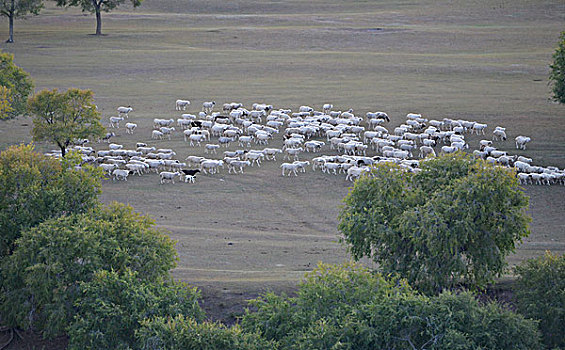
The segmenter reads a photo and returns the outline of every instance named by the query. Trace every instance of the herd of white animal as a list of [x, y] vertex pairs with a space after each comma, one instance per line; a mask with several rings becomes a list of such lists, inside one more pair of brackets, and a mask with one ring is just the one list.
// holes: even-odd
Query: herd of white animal
[[[344, 174], [347, 180], [353, 181], [363, 174], [369, 172], [375, 163], [395, 163], [407, 171], [417, 172], [421, 161], [438, 153], [450, 153], [466, 151], [495, 165], [514, 168], [521, 184], [565, 185], [565, 171], [551, 166], [543, 167], [534, 165], [532, 159], [517, 154], [511, 155], [496, 148], [496, 144], [507, 140], [506, 129], [497, 125], [492, 132], [492, 137], [486, 140], [487, 125], [479, 122], [453, 119], [429, 120], [419, 114], [409, 113], [404, 123], [390, 131], [387, 127], [390, 119], [386, 112], [369, 112], [364, 116], [357, 116], [352, 109], [344, 112], [334, 110], [332, 104], [324, 104], [321, 111], [308, 106], [300, 106], [296, 112], [289, 109], [276, 109], [271, 105], [256, 102], [251, 109], [245, 109], [242, 103], [227, 103], [222, 105], [222, 111], [213, 112], [216, 102], [203, 102], [202, 110], [196, 114], [183, 113], [178, 119], [154, 119], [151, 140], [156, 143], [165, 138], [181, 137], [188, 147], [204, 147], [204, 153], [217, 155], [222, 146], [225, 150], [221, 159], [213, 159], [190, 154], [185, 160], [175, 159], [175, 150], [147, 146], [146, 141], [137, 143], [136, 149], [124, 149], [123, 145], [109, 142], [116, 133], [110, 132], [100, 140], [108, 142], [108, 149], [96, 150], [84, 145], [84, 140], [74, 147], [83, 154], [84, 161], [98, 164], [114, 180], [127, 180], [128, 176], [134, 174], [141, 175], [152, 172], [159, 173], [161, 184], [174, 181], [178, 177], [180, 181], [194, 182], [197, 172], [214, 175], [227, 167], [228, 174], [244, 173], [246, 167], [261, 166], [262, 161], [276, 161], [276, 156], [282, 157], [281, 172], [283, 176], [297, 176], [310, 168], [332, 175]], [[134, 109], [130, 106], [117, 108], [118, 116], [109, 117], [109, 127], [116, 130]], [[471, 151], [465, 136], [470, 134], [485, 135], [485, 139], [479, 141], [478, 147]], [[516, 150], [525, 150], [531, 138], [521, 135], [514, 138]], [[175, 111], [185, 111], [190, 105], [190, 101], [178, 99], [175, 104]], [[137, 124], [128, 121], [124, 126], [127, 134], [134, 134]], [[327, 150], [332, 155], [316, 155], [308, 160], [300, 159], [311, 153], [320, 153]], [[282, 142], [281, 148], [266, 147], [278, 137]], [[228, 149], [232, 144], [237, 145], [237, 150]]]

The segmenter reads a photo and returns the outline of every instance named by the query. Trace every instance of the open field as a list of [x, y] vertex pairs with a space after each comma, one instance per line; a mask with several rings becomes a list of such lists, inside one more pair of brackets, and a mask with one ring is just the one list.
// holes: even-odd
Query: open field
[[[354, 109], [361, 116], [368, 111], [385, 110], [392, 118], [389, 129], [400, 124], [408, 112], [422, 113], [427, 119], [458, 118], [487, 123], [489, 135], [495, 125], [505, 126], [510, 140], [519, 134], [533, 137], [524, 154], [539, 165], [565, 167], [565, 107], [551, 102], [547, 80], [550, 58], [565, 23], [565, 4], [561, 1], [492, 0], [480, 1], [344, 1], [332, 0], [298, 1], [145, 0], [139, 9], [124, 7], [103, 16], [103, 37], [91, 36], [96, 20], [77, 11], [54, 8], [50, 3], [40, 16], [15, 23], [15, 44], [0, 44], [1, 49], [15, 54], [15, 62], [33, 75], [37, 89], [78, 87], [93, 89], [105, 123], [119, 105], [133, 105], [130, 121], [140, 124], [133, 138], [120, 128], [114, 141], [132, 147], [139, 140], [161, 148], [175, 148], [181, 160], [190, 154], [203, 155], [203, 149], [188, 148], [178, 132], [171, 141], [150, 141], [153, 118], [177, 118], [181, 114], [174, 111], [174, 101], [179, 98], [192, 100], [188, 113], [197, 113], [203, 101], [229, 102], [241, 101], [249, 108], [254, 101], [295, 109], [304, 104], [319, 108], [328, 101], [340, 110]], [[280, 177], [279, 161], [235, 175], [226, 174], [197, 176], [197, 184], [160, 185], [156, 174], [132, 179], [126, 183], [105, 182], [102, 201], [123, 201], [151, 216], [178, 241], [180, 261], [173, 275], [201, 287], [218, 316], [235, 310], [230, 305], [267, 289], [292, 290], [301, 276], [319, 261], [338, 262], [349, 259], [345, 247], [338, 243], [337, 218], [340, 203], [351, 185], [343, 177], [310, 172], [297, 178]], [[549, 249], [565, 253], [565, 187], [526, 186], [525, 192], [531, 197], [532, 234], [509, 260], [511, 265]], [[0, 148], [29, 139], [31, 119], [0, 122]], [[500, 149], [516, 153], [512, 140], [498, 145]], [[7, 37], [7, 20], [0, 23], [0, 38]], [[54, 146], [41, 144], [38, 148], [46, 151]], [[478, 138], [471, 136], [470, 144], [476, 146]], [[280, 147], [280, 139], [269, 146]]]

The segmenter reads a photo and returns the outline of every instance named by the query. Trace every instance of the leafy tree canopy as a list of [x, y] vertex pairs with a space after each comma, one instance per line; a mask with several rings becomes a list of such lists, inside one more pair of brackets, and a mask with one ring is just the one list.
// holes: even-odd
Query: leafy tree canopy
[[553, 85], [553, 96], [555, 100], [561, 103], [565, 103], [565, 30], [560, 36], [558, 46], [556, 50], [553, 55], [553, 64], [550, 65], [551, 72], [550, 73], [550, 81]]
[[526, 212], [528, 200], [519, 187], [513, 170], [493, 166], [460, 153], [455, 155], [446, 155], [421, 162], [422, 171], [415, 173], [406, 172], [397, 166], [377, 165], [370, 175], [359, 179], [344, 200], [344, 205], [340, 214], [339, 228], [355, 259], [369, 257], [379, 264], [380, 269], [386, 274], [395, 273], [407, 279], [412, 286], [422, 291], [436, 293], [444, 289], [452, 289], [462, 282], [471, 288], [482, 288], [504, 272], [506, 256], [515, 250], [516, 244], [529, 234], [529, 217]]
[[32, 93], [33, 87], [33, 83], [28, 73], [13, 63], [14, 55], [0, 51], [0, 119], [9, 119], [21, 115], [26, 114], [28, 96]]
[[96, 271], [105, 270], [123, 273], [128, 269], [137, 272], [148, 282], [153, 282], [168, 278], [169, 270], [175, 266], [176, 254], [173, 241], [161, 232], [153, 227], [153, 221], [132, 211], [131, 207], [115, 203], [106, 207], [99, 207], [85, 214], [75, 214], [48, 220], [22, 233], [22, 237], [17, 240], [13, 254], [6, 258], [2, 266], [3, 290], [1, 309], [4, 322], [10, 325], [39, 330], [48, 336], [59, 335], [67, 330], [76, 312], [75, 301], [81, 296], [80, 283], [91, 281]]
[[300, 287], [297, 297], [291, 298], [267, 294], [251, 302], [256, 311], [248, 310], [242, 320], [242, 327], [246, 332], [257, 333], [267, 340], [273, 341], [278, 349], [349, 349], [353, 350], [378, 349], [539, 349], [540, 345], [536, 323], [494, 304], [481, 305], [470, 292], [455, 294], [448, 292], [430, 297], [415, 292], [402, 280], [385, 278], [358, 265], [349, 263], [335, 266], [320, 264], [317, 269], [308, 274]]
[[548, 252], [543, 256], [527, 260], [515, 268], [518, 278], [515, 288], [515, 297], [518, 311], [528, 318], [540, 320], [540, 328], [545, 345], [550, 349], [559, 348], [565, 348], [565, 255], [559, 255]]
[[81, 160], [74, 156], [67, 157], [62, 161], [47, 157], [34, 151], [34, 145], [21, 145], [10, 147], [0, 153], [0, 258], [4, 258], [13, 251], [16, 239], [20, 237], [22, 231], [34, 226], [48, 219], [74, 213], [83, 213], [98, 205], [97, 195], [101, 192], [101, 185], [100, 181], [102, 174], [100, 169], [86, 166], [81, 170], [75, 170], [74, 166]]
[[[135, 332], [140, 329], [144, 320], [156, 317], [170, 318], [178, 316], [196, 321], [201, 321], [205, 315], [198, 305], [199, 292], [183, 283], [170, 280], [162, 281], [148, 281], [139, 273], [126, 269], [123, 273], [102, 270], [95, 273], [92, 280], [87, 282], [81, 282], [80, 289], [80, 297], [75, 301], [76, 314], [69, 331], [69, 350], [96, 349], [133, 349], [142, 347], [136, 346]], [[188, 349], [193, 347], [177, 347]]]
[[73, 140], [88, 138], [94, 136], [102, 136], [105, 130], [100, 121], [100, 115], [93, 101], [93, 92], [90, 90], [83, 90], [72, 88], [61, 94], [57, 89], [51, 90], [44, 90], [29, 99], [29, 111], [34, 115], [32, 133], [34, 141], [50, 141], [56, 143], [61, 150], [63, 157], [66, 153], [66, 150]]

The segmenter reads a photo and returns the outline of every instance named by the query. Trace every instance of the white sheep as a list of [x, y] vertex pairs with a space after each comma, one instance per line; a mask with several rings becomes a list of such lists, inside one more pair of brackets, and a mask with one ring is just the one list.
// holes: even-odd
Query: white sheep
[[184, 100], [178, 99], [180, 100], [176, 100], [176, 103], [175, 110], [179, 111], [182, 110], [186, 110], [186, 108], [190, 105], [190, 101], [188, 100]]
[[120, 116], [114, 116], [109, 118], [110, 123], [110, 127], [115, 128], [119, 128], [119, 122], [124, 120], [124, 118]]
[[525, 150], [526, 148], [526, 144], [531, 141], [531, 138], [526, 136], [517, 136], [515, 139], [516, 147], [517, 149], [521, 149]]
[[244, 172], [244, 167], [252, 165], [251, 164], [251, 162], [246, 160], [245, 161], [239, 160], [235, 159], [237, 160], [232, 160], [228, 163], [228, 173], [232, 173], [231, 172], [233, 169], [234, 173], [237, 173], [238, 168], [241, 174], [242, 173]]
[[129, 174], [129, 172], [128, 170], [120, 169], [114, 169], [112, 172], [113, 177], [113, 181], [118, 180], [122, 180], [127, 181], [127, 178]]
[[205, 147], [205, 153], [212, 153], [217, 154], [217, 149], [221, 148], [220, 147], [220, 145], [216, 144], [206, 144]]
[[127, 107], [121, 106], [117, 108], [119, 115], [125, 115], [126, 118], [129, 118], [129, 116], [128, 114], [133, 111], [133, 108], [130, 106]]
[[499, 139], [503, 141], [505, 141], [507, 138], [505, 131], [505, 128], [497, 127], [496, 128], [493, 132], [493, 140], [498, 141]]
[[134, 133], [134, 129], [137, 128], [137, 124], [128, 122], [128, 123], [125, 124], [126, 132], [126, 133], [130, 134], [132, 134]]
[[163, 133], [161, 131], [157, 130], [153, 130], [152, 133], [151, 138], [154, 139], [162, 139], [163, 137]]
[[293, 163], [282, 163], [280, 167], [282, 168], [282, 176], [286, 175], [285, 174], [285, 170], [289, 171], [288, 172], [287, 176], [290, 176], [291, 172], [294, 173], [295, 176], [298, 176], [297, 169], [298, 169], [298, 165]]
[[215, 101], [211, 101], [207, 102], [203, 102], [203, 104], [202, 111], [206, 113], [211, 113], [216, 103]]
[[166, 181], [171, 182], [174, 184], [174, 178], [181, 175], [182, 174], [178, 172], [174, 172], [164, 171], [159, 173], [160, 179], [160, 184], [164, 184]]

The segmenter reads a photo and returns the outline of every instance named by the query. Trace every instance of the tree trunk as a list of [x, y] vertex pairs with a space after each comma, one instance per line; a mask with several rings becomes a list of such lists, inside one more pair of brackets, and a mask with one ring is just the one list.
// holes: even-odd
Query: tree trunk
[[96, 19], [96, 35], [98, 36], [102, 34], [101, 29], [102, 31], [102, 27], [101, 16], [100, 7], [98, 6], [99, 7], [95, 7]]
[[14, 42], [13, 37], [14, 16], [14, 13], [11, 13], [9, 17], [9, 39], [5, 42], [9, 43], [13, 43]]

